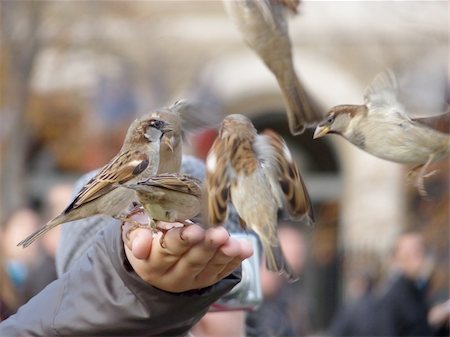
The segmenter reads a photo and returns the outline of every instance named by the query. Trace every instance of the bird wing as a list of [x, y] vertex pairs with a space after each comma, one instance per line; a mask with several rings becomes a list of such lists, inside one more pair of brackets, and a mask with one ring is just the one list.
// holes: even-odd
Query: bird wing
[[146, 185], [151, 186], [158, 187], [179, 192], [188, 194], [193, 195], [200, 198], [202, 194], [201, 185], [201, 181], [192, 176], [181, 174], [159, 174], [148, 179], [137, 183], [139, 185]]
[[[272, 156], [266, 158], [269, 167], [269, 171], [275, 172], [276, 179], [271, 178], [271, 184], [276, 183], [280, 186], [276, 190], [281, 191], [283, 199], [289, 214], [293, 220], [299, 220], [307, 215], [309, 221], [313, 221], [314, 217], [312, 205], [307, 189], [288, 148], [284, 140], [278, 134], [271, 130], [267, 129], [258, 136], [258, 141], [254, 144], [261, 149], [257, 150], [259, 153], [266, 152], [264, 153], [272, 152]], [[263, 148], [269, 145], [273, 151], [268, 151]], [[263, 167], [268, 166], [263, 164]]]
[[374, 79], [368, 88], [365, 89], [364, 100], [370, 114], [396, 114], [405, 119], [411, 120], [402, 104], [398, 101], [398, 84], [394, 73], [390, 70], [386, 70], [386, 71], [379, 73]]
[[229, 153], [227, 150], [228, 143], [219, 136], [214, 142], [208, 154], [206, 162], [206, 187], [208, 198], [208, 222], [214, 225], [221, 224], [226, 220], [228, 212], [228, 203], [230, 196], [230, 185], [229, 162]]
[[90, 180], [80, 191], [70, 205], [66, 208], [65, 213], [84, 204], [96, 199], [106, 194], [117, 187], [117, 184], [121, 184], [128, 181], [143, 172], [149, 166], [149, 159], [146, 154], [135, 152], [131, 153], [126, 152], [120, 153], [112, 159], [110, 163], [103, 167], [101, 171]]

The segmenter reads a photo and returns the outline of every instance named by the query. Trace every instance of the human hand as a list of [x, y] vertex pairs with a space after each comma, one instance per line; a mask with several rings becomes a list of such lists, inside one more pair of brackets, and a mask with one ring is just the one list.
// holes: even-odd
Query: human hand
[[432, 326], [436, 327], [445, 323], [446, 322], [450, 322], [450, 300], [447, 300], [446, 302], [436, 305], [431, 308], [428, 313], [428, 323]]
[[242, 261], [253, 254], [253, 249], [250, 242], [230, 237], [226, 229], [222, 226], [211, 228], [206, 230], [196, 224], [183, 227], [172, 228], [165, 233], [163, 248], [160, 244], [161, 233], [153, 235], [151, 229], [140, 228], [128, 233], [129, 240], [126, 234], [131, 224], [125, 223], [122, 230], [122, 234], [126, 255], [131, 265], [135, 271], [143, 280], [152, 285], [163, 290], [173, 292], [180, 292], [202, 288], [212, 285], [230, 274], [237, 268]]

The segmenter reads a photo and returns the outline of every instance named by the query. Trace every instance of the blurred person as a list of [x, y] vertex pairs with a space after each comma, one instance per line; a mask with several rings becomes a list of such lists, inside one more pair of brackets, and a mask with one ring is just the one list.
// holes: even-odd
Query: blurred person
[[[38, 243], [39, 249], [39, 253], [36, 257], [36, 261], [30, 266], [29, 275], [24, 282], [23, 293], [24, 302], [38, 293], [46, 286], [57, 278], [55, 262], [55, 257], [60, 236], [60, 228], [58, 226], [44, 236]], [[49, 189], [45, 199], [43, 214], [44, 222], [46, 222], [59, 214], [66, 206], [70, 202], [72, 195], [73, 185], [68, 183], [56, 183]]]
[[3, 253], [0, 252], [0, 321], [4, 320], [16, 311], [19, 306], [19, 298], [16, 290], [13, 285], [9, 276], [7, 273], [5, 262], [3, 258]]
[[47, 193], [45, 205], [44, 215], [46, 222], [52, 219], [58, 215], [66, 208], [68, 203], [71, 201], [74, 187], [73, 184], [69, 183], [61, 182], [62, 183], [57, 183], [52, 186]]
[[1, 239], [1, 254], [3, 255], [6, 272], [11, 282], [12, 286], [16, 289], [19, 299], [19, 303], [24, 303], [27, 299], [25, 295], [25, 285], [30, 275], [30, 271], [36, 262], [36, 257], [39, 256], [39, 246], [32, 247], [29, 251], [16, 246], [20, 240], [36, 230], [41, 225], [41, 220], [36, 212], [27, 208], [23, 208], [14, 212], [7, 218], [3, 227]]
[[349, 298], [337, 312], [334, 317], [329, 332], [329, 336], [372, 336], [376, 323], [374, 312], [376, 309], [376, 296], [372, 291], [374, 284], [374, 277], [369, 271], [361, 270], [351, 275], [349, 282]]
[[450, 320], [450, 298], [446, 301], [432, 306], [428, 313], [428, 322], [433, 332], [432, 336], [449, 336]]
[[432, 270], [432, 263], [428, 257], [422, 234], [413, 232], [401, 234], [396, 242], [392, 257], [392, 274], [385, 291], [380, 300], [379, 306], [380, 320], [377, 326], [380, 329], [376, 335], [387, 336], [430, 336], [432, 332], [427, 319], [428, 312], [427, 297], [426, 299], [428, 281]]
[[[301, 279], [295, 283], [289, 283], [281, 276], [269, 271], [263, 266], [261, 272], [261, 280], [264, 297], [262, 305], [255, 311], [249, 313], [247, 317], [247, 336], [274, 336], [283, 337], [302, 336], [306, 335], [308, 315], [306, 310], [301, 287]], [[278, 234], [283, 252], [286, 257], [287, 262], [292, 266], [294, 273], [300, 275], [303, 270], [305, 258], [305, 245], [304, 238], [300, 231], [289, 225], [281, 224], [278, 228]]]
[[245, 321], [246, 313], [243, 311], [227, 311], [223, 312], [209, 312], [192, 328], [191, 332], [196, 337], [241, 337], [245, 336]]

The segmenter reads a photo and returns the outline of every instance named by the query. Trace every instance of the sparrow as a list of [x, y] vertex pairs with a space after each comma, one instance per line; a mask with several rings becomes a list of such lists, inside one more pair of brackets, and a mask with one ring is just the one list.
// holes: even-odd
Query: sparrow
[[289, 126], [292, 134], [297, 135], [303, 132], [306, 126], [316, 125], [323, 117], [312, 108], [308, 97], [303, 86], [299, 80], [293, 63], [291, 42], [289, 37], [287, 16], [288, 12], [297, 13], [298, 0], [223, 0], [225, 9], [237, 26], [247, 44], [262, 60], [275, 77], [278, 83], [286, 107]]
[[[202, 204], [202, 185], [201, 181], [189, 175], [177, 173], [159, 174], [137, 182], [123, 184], [123, 186], [136, 192], [139, 201], [149, 217], [150, 226], [154, 229], [158, 228], [155, 221], [162, 221], [171, 223], [178, 222], [188, 225], [193, 223], [189, 220], [199, 214]], [[140, 227], [140, 223], [135, 225]]]
[[259, 135], [249, 119], [241, 114], [234, 114], [226, 117], [222, 122], [219, 133], [208, 154], [206, 162], [206, 185], [208, 209], [208, 222], [213, 225], [221, 224], [226, 220], [228, 213], [228, 201], [230, 200], [238, 213], [241, 226], [253, 230], [260, 238], [266, 258], [266, 265], [268, 269], [285, 275], [289, 281], [295, 281], [297, 278], [283, 256], [277, 233], [277, 213], [279, 209], [286, 210], [293, 221], [299, 221], [305, 218], [311, 223], [314, 219], [312, 205], [305, 185], [301, 177], [287, 145], [281, 137], [273, 131], [267, 129]]
[[[95, 175], [79, 192], [63, 212], [37, 231], [17, 244], [26, 247], [53, 228], [63, 223], [99, 214], [107, 215], [117, 218], [123, 210], [127, 208], [136, 197], [134, 191], [119, 186], [125, 183], [138, 181], [156, 174], [159, 166], [160, 146], [161, 140], [165, 134], [172, 131], [171, 124], [157, 117], [151, 112], [132, 122], [125, 137], [123, 145], [118, 154]], [[170, 138], [166, 138], [165, 142], [170, 142]]]
[[397, 98], [397, 91], [398, 87], [395, 75], [392, 71], [388, 70], [377, 75], [370, 86], [366, 90], [364, 97], [364, 105], [339, 105], [332, 108], [327, 115], [326, 119], [317, 126], [313, 138], [323, 137], [327, 134], [338, 134], [359, 148], [379, 158], [399, 163], [416, 165], [408, 174], [417, 173], [415, 185], [420, 195], [425, 196], [427, 195], [424, 185], [424, 179], [436, 172], [427, 173], [427, 168], [432, 162], [444, 159], [450, 155], [450, 135], [438, 131], [412, 119], [404, 107]]

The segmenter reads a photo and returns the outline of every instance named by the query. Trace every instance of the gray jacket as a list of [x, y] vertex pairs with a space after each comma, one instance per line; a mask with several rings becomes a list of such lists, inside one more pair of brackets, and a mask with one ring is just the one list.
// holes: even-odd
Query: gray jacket
[[189, 330], [207, 311], [209, 306], [240, 281], [240, 271], [235, 272], [215, 285], [203, 289], [176, 294], [160, 290], [146, 283], [133, 271], [126, 258], [122, 243], [120, 226], [112, 224], [103, 229], [97, 236], [93, 244], [85, 254], [65, 273], [19, 309], [17, 313], [0, 324], [0, 337], [41, 336], [49, 337], [54, 336], [182, 336], [187, 334]]

